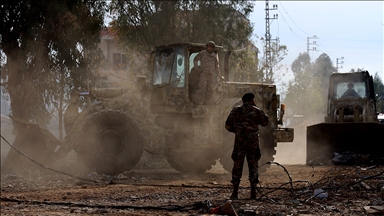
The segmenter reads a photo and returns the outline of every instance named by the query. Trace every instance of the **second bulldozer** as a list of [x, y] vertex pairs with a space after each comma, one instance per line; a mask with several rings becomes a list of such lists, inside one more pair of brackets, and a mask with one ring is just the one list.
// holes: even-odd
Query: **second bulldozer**
[[377, 160], [379, 161], [369, 161], [369, 163], [380, 163], [384, 162], [384, 144], [379, 138], [384, 131], [384, 124], [380, 124], [377, 118], [376, 101], [372, 77], [366, 70], [362, 72], [346, 73], [335, 73], [331, 75], [329, 85], [327, 112], [324, 123], [312, 125], [307, 127], [307, 157], [306, 161], [308, 165], [325, 164], [332, 160], [335, 154], [352, 153], [361, 156], [361, 159], [368, 158]]

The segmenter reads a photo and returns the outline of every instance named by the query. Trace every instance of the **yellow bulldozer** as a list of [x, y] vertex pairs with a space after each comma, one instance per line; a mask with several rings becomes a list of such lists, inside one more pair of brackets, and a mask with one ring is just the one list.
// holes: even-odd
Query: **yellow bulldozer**
[[[372, 77], [367, 70], [362, 72], [344, 73], [335, 73], [330, 76], [327, 109], [327, 114], [323, 123], [307, 126], [307, 156], [306, 161], [307, 165], [326, 164], [330, 162], [343, 164], [370, 163], [384, 163], [384, 143], [379, 138], [384, 131], [384, 124], [380, 124], [377, 117], [376, 101]], [[355, 155], [350, 161], [346, 156], [343, 160], [333, 160], [338, 154]]]
[[[137, 84], [140, 89], [149, 89], [148, 93], [135, 92], [131, 89], [116, 88], [112, 89], [91, 89], [87, 92], [74, 92], [66, 111], [64, 128], [66, 133], [65, 142], [61, 143], [56, 140], [50, 140], [53, 136], [47, 131], [41, 129], [36, 125], [16, 120], [20, 129], [14, 144], [25, 150], [32, 147], [35, 151], [30, 155], [46, 154], [41, 162], [49, 165], [58, 158], [63, 158], [70, 150], [75, 150], [78, 158], [85, 166], [104, 174], [117, 174], [134, 168], [141, 158], [144, 151], [162, 154], [166, 157], [169, 164], [178, 171], [186, 173], [202, 173], [208, 170], [219, 160], [225, 169], [231, 171], [232, 163], [230, 155], [233, 147], [234, 135], [225, 130], [224, 123], [231, 109], [241, 103], [241, 97], [244, 93], [251, 92], [255, 94], [255, 100], [257, 104], [270, 117], [269, 125], [260, 129], [262, 157], [260, 161], [260, 165], [273, 160], [276, 153], [275, 148], [278, 142], [293, 142], [293, 129], [282, 127], [284, 112], [284, 106], [280, 104], [280, 98], [276, 91], [276, 86], [272, 84], [229, 82], [229, 61], [230, 51], [225, 52], [221, 46], [216, 47], [215, 52], [223, 56], [220, 67], [224, 69], [224, 79], [217, 77], [211, 103], [207, 105], [202, 105], [196, 102], [196, 97], [191, 90], [197, 78], [192, 62], [197, 53], [205, 49], [205, 44], [191, 43], [177, 43], [157, 47], [152, 54], [150, 70], [152, 74], [151, 79], [140, 78]], [[79, 97], [88, 96], [93, 101], [85, 110], [79, 113]], [[19, 160], [14, 158], [15, 153], [9, 155], [4, 165], [10, 167]], [[261, 171], [267, 168], [263, 165]]]

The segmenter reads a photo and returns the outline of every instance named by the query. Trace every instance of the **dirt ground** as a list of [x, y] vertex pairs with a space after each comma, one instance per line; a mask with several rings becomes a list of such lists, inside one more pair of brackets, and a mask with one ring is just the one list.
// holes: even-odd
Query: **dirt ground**
[[[157, 161], [157, 166], [142, 162], [133, 170], [114, 176], [100, 175], [90, 171], [72, 172], [76, 167], [73, 163], [62, 170], [71, 175], [44, 170], [36, 170], [20, 175], [1, 174], [1, 215], [159, 215], [208, 215], [204, 208], [204, 201], [208, 199], [213, 207], [223, 205], [228, 199], [231, 193], [230, 174], [222, 168], [219, 162], [207, 173], [196, 175], [178, 173], [163, 161]], [[274, 164], [264, 173], [260, 174], [260, 181], [257, 199], [249, 199], [250, 189], [247, 176], [243, 176], [238, 200], [232, 200], [232, 205], [238, 215], [362, 215], [384, 214], [384, 203], [379, 190], [384, 186], [384, 166], [363, 167], [353, 166], [332, 166], [280, 165]], [[322, 189], [323, 193], [314, 196], [315, 190]]]

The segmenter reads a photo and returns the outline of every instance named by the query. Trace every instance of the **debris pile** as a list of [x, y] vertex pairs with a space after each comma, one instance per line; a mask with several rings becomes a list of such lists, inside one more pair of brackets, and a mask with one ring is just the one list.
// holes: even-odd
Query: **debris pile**
[[384, 164], [384, 156], [374, 156], [367, 154], [363, 154], [350, 151], [345, 151], [347, 152], [340, 152], [342, 153], [335, 152], [333, 155], [332, 163], [335, 165], [369, 165], [380, 164]]
[[[227, 202], [231, 192], [230, 174], [217, 174], [207, 173], [199, 175], [188, 175], [177, 172], [171, 169], [161, 171], [157, 170], [136, 169], [114, 176], [101, 175], [94, 172], [86, 173], [81, 176], [90, 178], [94, 181], [86, 181], [56, 174], [48, 175], [37, 172], [32, 172], [25, 177], [14, 175], [2, 175], [1, 182], [1, 204], [2, 214], [12, 214], [16, 211], [28, 214], [55, 215], [81, 214], [108, 215], [157, 215], [182, 216], [202, 214], [211, 215], [208, 211], [219, 213], [225, 210], [227, 214], [248, 215], [359, 215], [384, 215], [384, 166], [331, 166], [313, 167], [301, 165], [292, 165], [283, 167], [271, 166], [266, 173], [261, 174], [256, 199], [249, 199], [249, 185], [245, 182], [240, 185], [242, 189], [239, 194], [239, 199]], [[204, 204], [203, 212], [198, 212], [204, 200], [210, 200], [210, 205]]]

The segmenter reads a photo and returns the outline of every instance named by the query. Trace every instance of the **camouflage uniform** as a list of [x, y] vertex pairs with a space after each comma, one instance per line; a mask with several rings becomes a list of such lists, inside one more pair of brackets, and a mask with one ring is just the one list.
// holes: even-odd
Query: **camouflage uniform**
[[259, 145], [258, 125], [266, 126], [268, 123], [268, 116], [252, 102], [244, 102], [243, 105], [234, 108], [231, 112], [226, 121], [225, 126], [228, 131], [235, 133], [235, 142], [234, 147], [231, 158], [235, 162], [232, 171], [232, 184], [240, 184], [245, 156], [247, 159], [249, 171], [249, 180], [252, 185], [258, 183], [258, 161], [261, 156]]
[[210, 103], [210, 99], [213, 93], [214, 83], [215, 85], [214, 80], [216, 76], [219, 76], [219, 61], [217, 56], [214, 52], [210, 53], [206, 50], [202, 50], [194, 59], [194, 65], [196, 66], [198, 61], [200, 61], [199, 72], [199, 82], [198, 89], [195, 89], [195, 92], [200, 95], [204, 95], [204, 104], [208, 104]]

